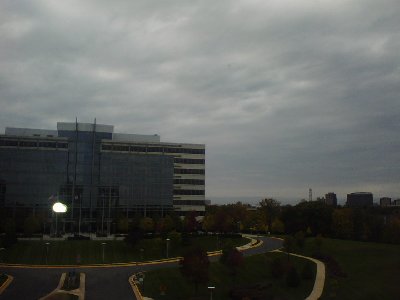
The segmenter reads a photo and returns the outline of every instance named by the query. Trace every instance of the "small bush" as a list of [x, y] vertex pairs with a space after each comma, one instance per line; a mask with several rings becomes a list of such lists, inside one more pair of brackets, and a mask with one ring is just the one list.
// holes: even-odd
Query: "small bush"
[[313, 265], [309, 260], [308, 263], [307, 261], [303, 267], [302, 272], [302, 279], [309, 280], [310, 280], [314, 278]]
[[284, 274], [285, 273], [284, 266], [282, 262], [281, 258], [275, 258], [271, 263], [271, 274], [273, 278], [281, 278]]
[[301, 249], [305, 248], [304, 247], [305, 241], [305, 235], [303, 231], [300, 231], [295, 234], [295, 239], [297, 246]]
[[286, 278], [286, 282], [289, 287], [298, 287], [300, 283], [300, 278], [297, 271], [295, 267], [292, 267], [289, 271]]

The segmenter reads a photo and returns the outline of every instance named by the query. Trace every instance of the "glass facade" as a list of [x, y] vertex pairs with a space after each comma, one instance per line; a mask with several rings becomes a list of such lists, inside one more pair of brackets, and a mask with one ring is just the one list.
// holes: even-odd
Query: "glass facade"
[[111, 152], [103, 151], [102, 142], [112, 139], [112, 131], [98, 129], [95, 124], [69, 123], [65, 126], [60, 126], [57, 137], [43, 137], [38, 134], [31, 136], [14, 136], [6, 135], [0, 136], [0, 205], [4, 215], [13, 216], [21, 228], [25, 218], [32, 214], [39, 217], [42, 221], [44, 233], [54, 233], [54, 217], [50, 207], [57, 199], [68, 205], [68, 212], [59, 217], [58, 232], [91, 232], [114, 233], [117, 219], [122, 216], [130, 218], [137, 215], [163, 215], [172, 209], [174, 166], [173, 157], [162, 154], [148, 154]]

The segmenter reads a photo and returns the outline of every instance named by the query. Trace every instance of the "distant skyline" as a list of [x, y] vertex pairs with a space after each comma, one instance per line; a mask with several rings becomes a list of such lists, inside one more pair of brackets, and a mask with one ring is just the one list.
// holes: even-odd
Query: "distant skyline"
[[383, 196], [400, 198], [400, 99], [400, 6], [397, 0], [281, 1], [244, 0], [240, 1], [175, 1], [161, 2], [139, 1], [4, 1], [0, 2], [0, 133], [6, 126], [55, 129], [57, 121], [94, 122], [114, 125], [117, 133], [160, 134], [162, 141], [206, 143], [206, 199], [251, 198], [308, 199], [308, 187], [313, 189], [314, 198], [334, 191], [342, 201], [348, 193], [360, 191], [373, 192], [375, 201]]

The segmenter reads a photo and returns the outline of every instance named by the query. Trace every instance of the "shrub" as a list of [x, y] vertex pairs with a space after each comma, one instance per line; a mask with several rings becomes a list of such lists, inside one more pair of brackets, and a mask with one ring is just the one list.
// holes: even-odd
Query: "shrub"
[[313, 265], [310, 261], [309, 261], [305, 263], [302, 270], [302, 279], [309, 280], [314, 278]]
[[297, 246], [301, 249], [305, 248], [304, 247], [305, 241], [305, 235], [303, 231], [300, 231], [295, 234], [295, 239]]
[[284, 266], [282, 262], [281, 258], [275, 258], [271, 263], [271, 274], [273, 278], [281, 278], [284, 274], [285, 273]]
[[300, 282], [300, 278], [296, 269], [293, 265], [292, 267], [289, 271], [286, 278], [286, 282], [289, 287], [295, 287], [299, 286]]

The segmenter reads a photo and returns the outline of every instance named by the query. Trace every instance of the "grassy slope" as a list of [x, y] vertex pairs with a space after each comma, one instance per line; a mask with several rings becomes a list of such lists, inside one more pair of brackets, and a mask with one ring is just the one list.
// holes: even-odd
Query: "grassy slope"
[[6, 281], [8, 277], [4, 274], [0, 273], [0, 286], [2, 286], [2, 284]]
[[[398, 282], [400, 275], [400, 245], [395, 245], [361, 242], [330, 239], [323, 239], [322, 252], [333, 256], [339, 263], [342, 269], [347, 273], [347, 277], [343, 278], [333, 278], [328, 275], [322, 299], [349, 299], [353, 300], [362, 299], [389, 299], [400, 299], [400, 286]], [[314, 251], [313, 243], [313, 239], [308, 239], [305, 248], [302, 252], [309, 255]]]
[[[209, 284], [216, 287], [213, 294], [215, 299], [229, 299], [228, 293], [232, 286], [243, 286], [254, 285], [254, 283], [262, 283], [273, 282], [272, 290], [275, 294], [279, 294], [282, 299], [304, 299], [311, 291], [314, 282], [313, 280], [303, 281], [299, 287], [295, 289], [287, 287], [284, 278], [280, 279], [272, 279], [270, 275], [270, 262], [274, 257], [281, 256], [286, 260], [285, 254], [273, 253], [269, 253], [265, 255], [257, 255], [245, 258], [245, 263], [234, 281], [225, 267], [219, 263], [212, 263], [210, 267], [210, 280]], [[188, 299], [195, 294], [195, 290], [194, 285], [181, 276], [179, 269], [175, 268], [171, 269], [164, 269], [146, 273], [144, 295], [157, 299], [160, 298], [160, 285], [165, 285], [167, 288], [167, 293], [161, 299]], [[204, 296], [209, 296], [209, 292], [207, 286], [199, 286], [197, 295]], [[300, 271], [306, 261], [298, 258], [291, 258]]]
[[[48, 264], [73, 264], [77, 263], [77, 257], [80, 253], [80, 260], [82, 264], [102, 263], [102, 248], [101, 241], [51, 241], [49, 247]], [[142, 256], [140, 249], [143, 248], [143, 260], [165, 258], [166, 252], [166, 247], [165, 240], [157, 239], [145, 239], [138, 243], [135, 247], [131, 247], [122, 241], [106, 241], [105, 250], [105, 262], [127, 262], [141, 260]], [[36, 264], [46, 264], [46, 246], [44, 241], [20, 241], [15, 245], [3, 252], [4, 262], [9, 263]], [[192, 238], [192, 244], [198, 243], [203, 245], [207, 251], [217, 250], [217, 239], [213, 236]], [[169, 257], [177, 256], [181, 255], [185, 248], [179, 244], [175, 244], [171, 241], [169, 247]], [[237, 238], [235, 239], [222, 239], [220, 245], [226, 242], [230, 242], [235, 245], [243, 245], [249, 241], [243, 238]]]

